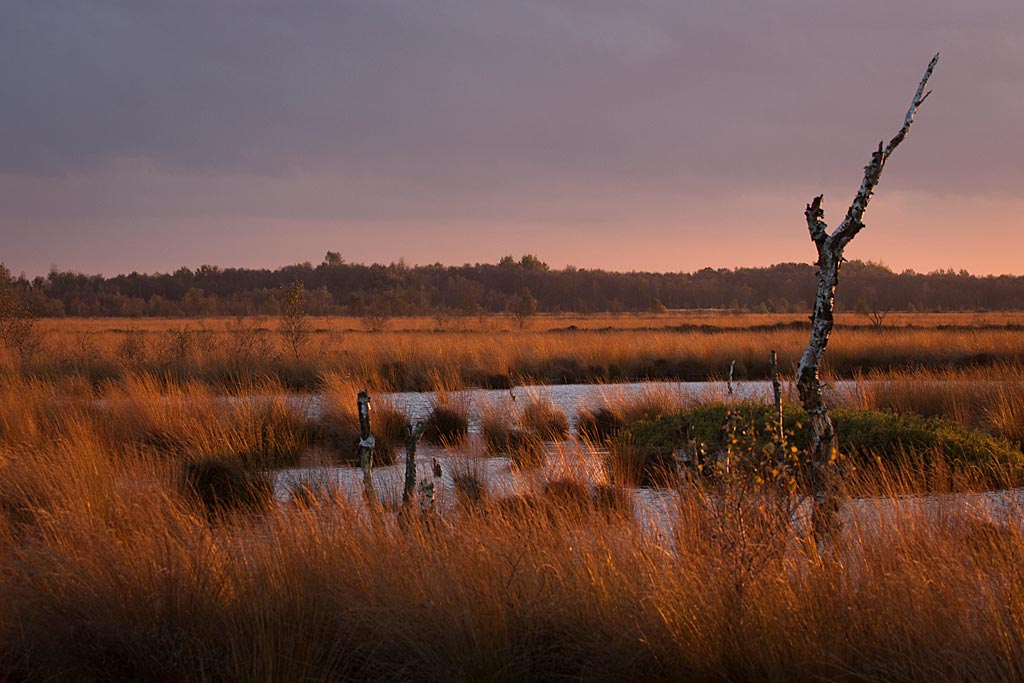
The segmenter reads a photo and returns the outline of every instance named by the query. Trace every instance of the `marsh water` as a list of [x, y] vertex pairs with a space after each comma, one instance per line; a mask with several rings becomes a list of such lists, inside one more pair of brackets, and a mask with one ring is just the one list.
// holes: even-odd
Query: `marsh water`
[[[515, 468], [508, 457], [488, 453], [480, 433], [480, 414], [489, 408], [514, 410], [532, 399], [548, 401], [566, 414], [573, 435], [580, 409], [598, 407], [604, 403], [637, 398], [647, 392], [669, 393], [685, 400], [771, 401], [772, 390], [770, 382], [641, 382], [615, 385], [593, 384], [529, 386], [500, 390], [471, 389], [459, 392], [457, 398], [469, 412], [469, 437], [456, 448], [442, 448], [421, 441], [416, 454], [417, 478], [433, 484], [437, 507], [442, 510], [456, 505], [456, 478], [470, 476], [480, 482], [491, 497], [500, 497], [541, 492], [547, 482], [567, 478], [598, 483], [607, 479], [605, 463], [607, 451], [574, 438], [544, 443], [548, 455], [543, 466], [530, 469]], [[935, 520], [952, 513], [965, 513], [987, 519], [1017, 518], [1024, 507], [1024, 489], [985, 492], [854, 499], [847, 502], [843, 514], [857, 524], [879, 529], [908, 513], [922, 513]], [[360, 469], [341, 462], [329, 451], [311, 450], [299, 467], [280, 469], [272, 472], [277, 496], [286, 500], [297, 485], [327, 486], [361, 497], [364, 477]], [[670, 488], [638, 487], [631, 490], [636, 516], [656, 532], [666, 531], [678, 505], [678, 493]], [[392, 465], [374, 467], [373, 477], [376, 490], [385, 505], [397, 505], [401, 497], [405, 473], [405, 453], [398, 452]], [[429, 392], [399, 392], [377, 396], [403, 411], [413, 421], [427, 419], [435, 396]], [[298, 398], [309, 417], [315, 417], [323, 411], [323, 397]], [[838, 382], [827, 389], [836, 394], [857, 390], [856, 382]], [[791, 384], [783, 384], [783, 395], [792, 397], [795, 390]]]

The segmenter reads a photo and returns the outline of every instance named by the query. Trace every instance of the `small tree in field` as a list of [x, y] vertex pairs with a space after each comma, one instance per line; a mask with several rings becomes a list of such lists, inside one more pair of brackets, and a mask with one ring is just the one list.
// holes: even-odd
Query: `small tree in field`
[[525, 328], [528, 321], [537, 312], [537, 301], [528, 288], [524, 287], [515, 301], [513, 305], [512, 312], [519, 328]]
[[836, 492], [836, 465], [838, 452], [836, 434], [823, 399], [819, 369], [833, 326], [834, 295], [845, 248], [864, 227], [863, 217], [886, 162], [908, 133], [920, 107], [931, 92], [925, 89], [940, 56], [935, 55], [927, 66], [899, 131], [888, 143], [880, 142], [864, 172], [862, 183], [842, 222], [830, 234], [824, 220], [823, 195], [816, 196], [805, 208], [805, 217], [811, 238], [817, 249], [817, 294], [811, 319], [812, 325], [810, 339], [797, 367], [797, 386], [802, 404], [810, 418], [813, 435], [811, 486], [814, 499], [812, 525], [819, 542], [838, 527], [838, 496]]
[[283, 287], [282, 291], [283, 299], [280, 325], [279, 329], [285, 341], [286, 345], [296, 360], [307, 343], [310, 332], [305, 307], [305, 292], [303, 283], [297, 280]]

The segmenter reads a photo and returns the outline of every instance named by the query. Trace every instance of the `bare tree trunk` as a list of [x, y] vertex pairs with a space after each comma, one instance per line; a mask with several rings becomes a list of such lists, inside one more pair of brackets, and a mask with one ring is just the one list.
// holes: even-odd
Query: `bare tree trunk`
[[364, 494], [368, 503], [373, 506], [377, 500], [372, 476], [373, 466], [373, 451], [375, 447], [375, 441], [370, 428], [370, 401], [367, 391], [363, 390], [358, 392], [357, 403], [360, 428], [359, 457], [360, 466], [363, 472], [364, 484]]
[[836, 494], [836, 470], [837, 444], [834, 428], [823, 399], [819, 375], [820, 366], [833, 326], [834, 295], [845, 248], [864, 226], [862, 219], [885, 164], [891, 154], [907, 135], [919, 108], [929, 94], [925, 89], [939, 58], [937, 53], [929, 63], [916, 91], [901, 128], [888, 144], [880, 142], [864, 172], [862, 183], [841, 224], [830, 234], [824, 219], [821, 195], [815, 197], [804, 212], [811, 238], [817, 248], [818, 284], [809, 342], [798, 364], [797, 385], [801, 401], [810, 418], [814, 438], [812, 458], [811, 485], [814, 502], [812, 525], [819, 543], [838, 529], [838, 498]]

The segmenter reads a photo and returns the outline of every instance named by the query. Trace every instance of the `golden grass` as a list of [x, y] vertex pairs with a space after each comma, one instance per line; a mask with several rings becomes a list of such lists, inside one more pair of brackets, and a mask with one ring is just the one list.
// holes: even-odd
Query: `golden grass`
[[[855, 473], [849, 490], [902, 499], [854, 501], [842, 534], [822, 556], [797, 527], [760, 522], [748, 498], [734, 515], [695, 489], [652, 492], [610, 486], [598, 453], [557, 449], [544, 468], [530, 469], [531, 490], [509, 498], [488, 481], [478, 452], [452, 461], [464, 497], [475, 480], [477, 500], [458, 507], [440, 504], [434, 518], [367, 515], [362, 497], [330, 488], [255, 515], [229, 509], [215, 518], [182, 485], [183, 464], [231, 457], [259, 467], [293, 462], [327, 429], [352, 430], [356, 388], [440, 388], [438, 403], [465, 414], [461, 384], [501, 384], [510, 374], [555, 381], [636, 377], [721, 377], [735, 358], [738, 378], [762, 376], [770, 349], [779, 349], [782, 368], [791, 368], [807, 339], [804, 331], [734, 329], [786, 321], [785, 317], [671, 315], [535, 319], [525, 332], [503, 319], [474, 320], [465, 332], [429, 332], [434, 321], [396, 321], [388, 333], [364, 333], [357, 321], [317, 320], [306, 358], [289, 360], [271, 331], [261, 354], [242, 356], [226, 321], [51, 321], [47, 351], [27, 369], [0, 357], [0, 679], [188, 680], [193, 679], [665, 679], [1018, 680], [1024, 677], [1024, 535], [1015, 506], [998, 515], [949, 497], [924, 505], [905, 494], [927, 488], [970, 490], [976, 485], [918, 467]], [[992, 325], [1022, 320], [951, 315], [907, 319], [924, 329], [837, 329], [827, 356], [837, 377], [855, 375], [860, 382], [837, 398], [847, 405], [940, 415], [1018, 441], [1024, 440], [1024, 339], [1012, 329], [935, 329], [940, 325]], [[638, 393], [609, 384], [599, 407], [623, 425], [723, 396], [688, 397], [667, 386], [648, 386]], [[319, 425], [311, 425], [296, 387], [321, 389], [326, 412]], [[396, 431], [404, 416], [375, 401], [375, 432]], [[520, 427], [520, 416], [481, 410], [483, 426]], [[123, 329], [139, 329], [144, 339], [142, 353], [125, 354]], [[654, 328], [706, 324], [729, 329], [713, 333]], [[592, 331], [546, 332], [571, 325]], [[168, 333], [187, 324], [200, 332]], [[224, 392], [257, 400], [224, 400]]]
[[0, 675], [16, 679], [101, 678], [106, 680], [279, 679], [453, 680], [561, 678], [595, 680], [744, 679], [1011, 680], [1024, 674], [1024, 577], [1019, 573], [1024, 537], [1018, 524], [951, 506], [936, 517], [911, 507], [868, 509], [853, 519], [827, 556], [789, 535], [776, 554], [750, 567], [731, 555], [738, 543], [711, 544], [694, 529], [715, 528], [716, 538], [768, 542], [736, 520], [714, 517], [707, 506], [685, 497], [667, 509], [671, 541], [656, 538], [641, 519], [603, 514], [589, 481], [553, 479], [538, 497], [444, 513], [430, 523], [384, 516], [371, 525], [358, 498], [332, 497], [274, 509], [265, 515], [235, 515], [210, 526], [194, 503], [177, 493], [156, 461], [109, 458], [96, 443], [81, 442], [74, 448], [35, 449], [4, 460], [0, 547]]
[[[609, 487], [598, 456], [559, 451], [551, 469], [533, 473], [533, 489], [509, 501], [489, 492], [485, 505], [439, 506], [435, 517], [368, 515], [362, 497], [333, 489], [256, 515], [229, 511], [214, 520], [180, 486], [180, 464], [194, 457], [265, 449], [265, 412], [234, 409], [201, 384], [134, 376], [102, 387], [18, 379], [0, 381], [0, 679], [199, 680], [480, 680], [566, 679], [721, 680], [1014, 680], [1024, 677], [1024, 537], [1015, 508], [1002, 515], [945, 498], [927, 506], [905, 496], [899, 502], [856, 500], [842, 534], [822, 556], [796, 526], [752, 524], [748, 517], [727, 514], [691, 489], [635, 492]], [[917, 489], [922, 475], [916, 471], [875, 472], [856, 485], [893, 496]], [[638, 404], [673, 409], [677, 398], [653, 392]], [[144, 441], [154, 431], [182, 446], [167, 450]], [[246, 391], [267, 395], [282, 391], [280, 385], [259, 383]], [[464, 460], [464, 474], [482, 477], [477, 456]], [[772, 548], [768, 555], [754, 555], [751, 548]]]
[[559, 440], [568, 437], [569, 433], [568, 419], [563, 411], [557, 407], [550, 397], [538, 394], [528, 396], [519, 408], [519, 421], [525, 429], [529, 430], [545, 440]]
[[[717, 328], [744, 328], [801, 323], [807, 321], [807, 314], [754, 313], [712, 309], [703, 309], [658, 313], [537, 314], [530, 319], [530, 331], [541, 332], [564, 329], [573, 326], [583, 330], [608, 329], [631, 330], [686, 326], [705, 326]], [[49, 318], [40, 320], [40, 326], [47, 334], [64, 333], [70, 329], [92, 335], [129, 330], [138, 330], [146, 334], [162, 333], [169, 329], [186, 327], [217, 332], [227, 331], [237, 325], [236, 317], [180, 318], [147, 318]], [[893, 311], [886, 317], [884, 328], [912, 327], [929, 328], [943, 326], [970, 327], [1024, 325], [1024, 311], [949, 312], [928, 312], [916, 313]], [[520, 329], [514, 316], [487, 314], [482, 317], [474, 316], [465, 319], [460, 330], [452, 330], [450, 324], [438, 329], [436, 317], [428, 316], [395, 317], [388, 323], [387, 332], [427, 331], [514, 332]], [[351, 316], [308, 316], [310, 329], [319, 332], [364, 332], [363, 318]], [[275, 332], [279, 328], [280, 318], [270, 316], [253, 316], [243, 319], [247, 326], [267, 332]], [[869, 326], [870, 322], [864, 313], [836, 313], [837, 326]]]
[[1024, 366], [1018, 363], [1008, 363], [987, 367], [957, 369], [881, 372], [875, 371], [859, 375], [852, 387], [838, 392], [837, 403], [850, 407], [888, 410], [898, 413], [912, 412], [927, 416], [941, 416], [973, 429], [979, 429], [1004, 438], [1015, 444], [1024, 444]]
[[[463, 331], [432, 331], [433, 319], [401, 319], [387, 332], [367, 333], [347, 318], [312, 319], [310, 338], [298, 360], [284, 347], [275, 319], [247, 319], [243, 324], [259, 331], [258, 352], [248, 345], [235, 320], [72, 319], [43, 321], [47, 334], [44, 350], [24, 367], [7, 351], [0, 352], [0, 374], [61, 377], [82, 376], [93, 382], [145, 372], [201, 381], [224, 391], [257, 376], [275, 377], [290, 388], [313, 390], [328, 371], [380, 386], [412, 390], [431, 389], [437, 377], [453, 377], [466, 386], [507, 386], [510, 375], [545, 383], [593, 381], [615, 382], [641, 378], [699, 380], [724, 376], [733, 360], [736, 380], [768, 377], [768, 351], [778, 350], [781, 371], [791, 373], [807, 341], [807, 330], [791, 327], [759, 327], [802, 322], [802, 316], [707, 313], [654, 316], [538, 317], [528, 330], [499, 315]], [[999, 325], [1022, 323], [1024, 317], [1016, 314], [907, 314], [893, 318], [893, 326], [880, 331], [863, 328], [859, 315], [840, 316], [825, 362], [842, 377], [873, 370], [958, 367], [1024, 362], [1024, 335]]]

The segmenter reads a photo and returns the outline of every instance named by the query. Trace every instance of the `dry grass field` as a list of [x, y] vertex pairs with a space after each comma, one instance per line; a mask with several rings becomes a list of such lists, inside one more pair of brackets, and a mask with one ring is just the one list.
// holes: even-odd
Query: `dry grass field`
[[[824, 554], [792, 527], [759, 513], [765, 499], [719, 489], [720, 499], [696, 485], [680, 483], [677, 496], [657, 525], [631, 514], [640, 492], [622, 488], [612, 497], [601, 468], [570, 464], [534, 481], [530, 492], [513, 499], [486, 498], [425, 514], [399, 515], [394, 499], [370, 514], [358, 492], [328, 488], [290, 502], [236, 495], [234, 507], [210, 507], [182, 482], [182, 464], [246, 454], [270, 457], [300, 445], [289, 408], [268, 403], [262, 410], [223, 409], [202, 385], [179, 386], [174, 392], [138, 377], [92, 403], [90, 387], [19, 381], [0, 385], [0, 677], [13, 680], [340, 680], [623, 680], [809, 680], [1014, 680], [1024, 675], [1024, 577], [1024, 536], [1014, 509], [998, 516], [952, 504], [939, 511], [864, 502]], [[869, 486], [893, 496], [912, 489], [924, 474], [903, 470], [873, 473]]]
[[[784, 369], [793, 365], [806, 340], [804, 329], [770, 327], [790, 320], [746, 315], [743, 321], [667, 315], [629, 320], [630, 328], [603, 330], [620, 318], [538, 318], [524, 331], [492, 319], [487, 329], [435, 332], [428, 321], [396, 321], [386, 332], [366, 333], [352, 320], [314, 320], [297, 359], [273, 328], [277, 321], [45, 321], [45, 346], [26, 363], [5, 355], [0, 376], [0, 678], [12, 680], [809, 680], [1018, 680], [1024, 677], [1024, 535], [1017, 506], [984, 507], [950, 495], [927, 505], [899, 504], [941, 479], [943, 492], [973, 491], [993, 479], [909, 461], [848, 472], [847, 491], [874, 496], [850, 502], [842, 531], [824, 548], [809, 539], [789, 496], [750, 477], [682, 478], [658, 493], [617, 482], [605, 449], [556, 447], [546, 468], [524, 472], [521, 493], [501, 496], [482, 479], [472, 495], [440, 496], [432, 508], [401, 511], [400, 492], [381, 490], [380, 505], [366, 503], [361, 491], [332, 486], [273, 493], [269, 472], [297, 462], [313, 443], [325, 449], [356, 434], [353, 400], [357, 387], [455, 389], [466, 383], [496, 384], [510, 373], [552, 381], [645, 377], [721, 377], [732, 358], [745, 377], [763, 376], [769, 349], [779, 349]], [[913, 318], [913, 328], [838, 328], [827, 352], [836, 376], [856, 379], [829, 394], [837, 406], [940, 417], [1019, 449], [1024, 431], [1024, 341], [997, 316]], [[725, 399], [718, 393], [685, 400], [660, 385], [630, 396], [611, 385], [599, 406], [624, 426]], [[516, 414], [487, 413], [492, 432], [508, 442], [514, 429], [564, 429], [557, 410], [532, 396]], [[516, 456], [468, 450], [463, 471], [444, 471], [439, 482], [473, 475], [484, 461]], [[299, 388], [324, 393], [324, 412], [312, 419]], [[398, 444], [403, 416], [399, 411], [378, 424]], [[713, 325], [721, 331], [662, 329], [669, 325]], [[224, 401], [224, 391], [259, 399]]]
[[[225, 391], [253, 376], [272, 377], [295, 389], [312, 390], [326, 371], [335, 371], [375, 386], [412, 390], [428, 390], [437, 376], [456, 377], [466, 386], [506, 386], [510, 379], [546, 383], [613, 382], [642, 379], [702, 380], [724, 376], [734, 360], [736, 379], [766, 378], [768, 350], [777, 349], [782, 372], [792, 372], [807, 340], [801, 315], [698, 313], [603, 317], [535, 316], [522, 330], [507, 316], [465, 319], [465, 326], [454, 330], [451, 322], [424, 318], [394, 319], [384, 331], [367, 332], [356, 318], [313, 318], [305, 320], [297, 337], [282, 335], [278, 318], [218, 319], [70, 319], [38, 321], [39, 349], [24, 357], [0, 349], [0, 372], [46, 377], [82, 376], [94, 382], [144, 372], [181, 379], [197, 379]], [[848, 377], [867, 371], [967, 368], [1024, 362], [1024, 315], [990, 313], [893, 314], [879, 330], [867, 324], [864, 315], [840, 315], [826, 358], [827, 368], [837, 376]]]

